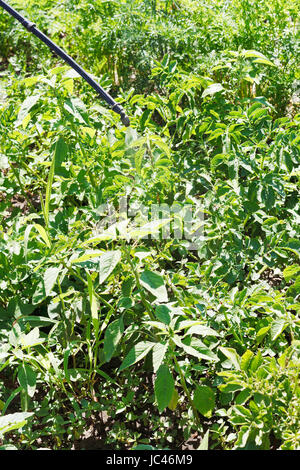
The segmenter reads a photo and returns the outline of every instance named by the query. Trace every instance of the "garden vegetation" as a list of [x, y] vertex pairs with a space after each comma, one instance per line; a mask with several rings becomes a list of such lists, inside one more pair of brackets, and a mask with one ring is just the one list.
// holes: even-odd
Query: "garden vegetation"
[[[71, 68], [62, 63], [48, 48], [2, 10], [0, 17], [0, 449], [203, 449], [216, 450], [259, 449], [300, 449], [300, 370], [299, 157], [299, 4], [294, 0], [66, 0], [10, 0], [11, 5], [27, 17], [94, 76], [103, 87], [122, 104], [131, 120], [131, 127], [125, 129], [119, 118]], [[127, 212], [120, 211], [120, 201], [126, 202]]]

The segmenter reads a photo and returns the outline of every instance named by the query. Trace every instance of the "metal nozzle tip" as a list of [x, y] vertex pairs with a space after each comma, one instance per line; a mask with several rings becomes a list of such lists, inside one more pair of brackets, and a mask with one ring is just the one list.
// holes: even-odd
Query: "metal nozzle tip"
[[126, 117], [126, 115], [122, 113], [120, 117], [121, 117], [121, 121], [125, 127], [129, 127], [130, 125], [130, 121], [128, 117], [127, 115]]

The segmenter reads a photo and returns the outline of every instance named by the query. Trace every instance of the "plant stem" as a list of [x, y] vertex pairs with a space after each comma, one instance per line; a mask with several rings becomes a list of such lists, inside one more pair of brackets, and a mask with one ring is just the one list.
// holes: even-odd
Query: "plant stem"
[[172, 356], [176, 367], [178, 370], [180, 377], [180, 381], [188, 400], [191, 407], [193, 411], [194, 416], [198, 426], [200, 427], [201, 423], [198, 412], [193, 403], [191, 396], [187, 387], [185, 379], [181, 368], [177, 360], [175, 353], [173, 352]]
[[141, 295], [141, 300], [146, 310], [152, 321], [155, 321], [156, 319], [151, 310], [151, 309], [148, 304], [143, 291], [138, 273], [131, 259], [130, 254], [130, 253], [127, 248], [124, 241], [122, 241], [122, 246], [125, 252], [126, 258], [128, 262], [135, 277], [136, 283]]

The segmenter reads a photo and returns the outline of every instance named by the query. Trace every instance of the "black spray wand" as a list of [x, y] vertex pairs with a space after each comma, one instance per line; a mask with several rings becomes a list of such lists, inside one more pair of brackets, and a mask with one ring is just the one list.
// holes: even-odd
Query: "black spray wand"
[[121, 106], [99, 85], [96, 81], [92, 79], [90, 75], [80, 66], [67, 54], [59, 47], [54, 43], [44, 34], [38, 29], [36, 27], [35, 23], [31, 22], [22, 16], [5, 2], [0, 0], [0, 6], [5, 9], [8, 13], [20, 22], [25, 28], [36, 36], [48, 46], [52, 50], [60, 57], [66, 62], [94, 88], [99, 95], [106, 101], [113, 111], [120, 115], [122, 123], [127, 127], [130, 125], [130, 121], [128, 117]]

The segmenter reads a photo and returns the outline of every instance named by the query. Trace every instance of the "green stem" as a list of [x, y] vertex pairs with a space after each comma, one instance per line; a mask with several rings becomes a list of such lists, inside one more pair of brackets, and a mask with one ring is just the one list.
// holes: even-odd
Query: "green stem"
[[225, 319], [229, 329], [231, 330], [233, 335], [239, 344], [244, 348], [245, 348], [244, 344], [241, 338], [240, 339], [236, 332], [232, 327], [232, 325], [231, 325], [226, 312], [224, 312]]
[[200, 419], [198, 413], [198, 412], [193, 403], [191, 396], [187, 387], [185, 379], [181, 368], [177, 360], [175, 353], [173, 351], [173, 355], [172, 355], [175, 365], [178, 370], [180, 377], [180, 381], [188, 400], [191, 407], [193, 411], [194, 416], [198, 426], [200, 427], [201, 425]]
[[[66, 266], [64, 262], [63, 264], [65, 268], [66, 267], [70, 273], [79, 279], [86, 285], [84, 286], [88, 286], [88, 282], [77, 272], [75, 271], [71, 268]], [[101, 296], [95, 291], [95, 296], [105, 305], [109, 308], [111, 309], [113, 308], [111, 304], [110, 304]]]
[[66, 345], [68, 344], [68, 337], [67, 326], [65, 308], [65, 304], [63, 299], [63, 295], [60, 282], [58, 278], [57, 281], [57, 282], [60, 294], [60, 298], [62, 305], [62, 313], [64, 326], [64, 330]]
[[145, 297], [142, 286], [141, 285], [139, 276], [137, 271], [131, 259], [130, 253], [127, 248], [124, 241], [122, 241], [122, 246], [125, 252], [126, 258], [131, 268], [132, 272], [134, 275], [136, 282], [136, 284], [140, 292], [141, 298], [141, 300], [148, 314], [152, 321], [156, 321], [156, 319], [149, 306]]

